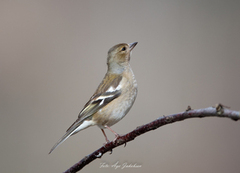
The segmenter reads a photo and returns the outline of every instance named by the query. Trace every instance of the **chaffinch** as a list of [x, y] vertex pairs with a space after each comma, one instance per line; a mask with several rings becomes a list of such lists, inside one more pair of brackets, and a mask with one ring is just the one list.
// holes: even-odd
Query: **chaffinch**
[[114, 131], [110, 127], [119, 121], [128, 113], [132, 106], [136, 98], [137, 94], [137, 83], [130, 65], [130, 55], [133, 49], [137, 45], [137, 41], [133, 43], [129, 44], [124, 43], [113, 46], [108, 52], [107, 62], [108, 68], [107, 72], [104, 78], [93, 95], [87, 103], [79, 114], [77, 119], [68, 129], [65, 134], [52, 148], [49, 153], [49, 154], [69, 137], [74, 134], [78, 133], [78, 132], [91, 126], [96, 125], [101, 129], [105, 138], [108, 143], [109, 141], [103, 129], [106, 128], [113, 132], [116, 140], [119, 135]]

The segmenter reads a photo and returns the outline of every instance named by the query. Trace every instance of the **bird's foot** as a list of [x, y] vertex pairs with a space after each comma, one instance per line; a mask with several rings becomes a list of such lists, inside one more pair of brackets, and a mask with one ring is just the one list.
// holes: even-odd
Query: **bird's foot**
[[104, 148], [108, 143], [110, 143], [109, 139], [108, 141], [107, 139], [105, 143], [103, 143]]
[[116, 144], [117, 143], [117, 139], [122, 136], [120, 136], [120, 135], [116, 133], [115, 136], [115, 137], [112, 142], [114, 143], [112, 144]]

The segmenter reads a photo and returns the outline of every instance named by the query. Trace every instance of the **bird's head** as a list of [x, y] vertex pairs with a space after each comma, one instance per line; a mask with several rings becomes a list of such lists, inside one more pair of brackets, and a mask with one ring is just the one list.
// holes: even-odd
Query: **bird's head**
[[111, 69], [121, 70], [122, 69], [129, 64], [131, 52], [135, 46], [136, 46], [138, 42], [134, 42], [129, 44], [125, 43], [118, 44], [112, 47], [108, 52], [108, 56], [107, 60], [108, 68]]

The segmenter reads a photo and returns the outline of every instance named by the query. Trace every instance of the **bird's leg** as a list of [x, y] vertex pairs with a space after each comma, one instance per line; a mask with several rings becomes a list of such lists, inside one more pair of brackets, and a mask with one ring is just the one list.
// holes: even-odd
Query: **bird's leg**
[[[107, 148], [105, 147], [108, 142], [110, 142], [107, 137], [104, 130], [102, 129], [101, 129], [103, 133], [104, 137], [105, 135], [106, 143], [103, 144], [104, 147]], [[112, 148], [110, 151], [110, 154], [112, 154]]]
[[115, 143], [116, 140], [120, 135], [111, 129], [109, 126], [105, 125], [105, 127], [109, 129], [113, 134], [114, 132], [115, 137], [113, 141]]
[[107, 137], [104, 130], [102, 128], [101, 131], [102, 131], [106, 141], [106, 145], [109, 141], [110, 142]]

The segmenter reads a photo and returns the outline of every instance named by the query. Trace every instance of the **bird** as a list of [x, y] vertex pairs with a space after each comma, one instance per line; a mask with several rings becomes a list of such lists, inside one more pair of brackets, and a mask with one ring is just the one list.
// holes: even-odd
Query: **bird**
[[107, 128], [115, 135], [114, 142], [120, 135], [110, 128], [113, 125], [120, 121], [129, 111], [133, 105], [135, 101], [137, 95], [138, 89], [136, 80], [134, 74], [130, 65], [130, 57], [134, 48], [138, 42], [134, 42], [129, 44], [125, 43], [121, 43], [116, 45], [109, 49], [107, 57], [107, 71], [102, 81], [99, 85], [95, 92], [80, 112], [76, 121], [68, 128], [66, 132], [57, 142], [50, 150], [49, 154], [67, 139], [71, 136], [91, 126], [97, 125], [101, 130], [104, 136], [107, 144], [109, 141], [103, 129]]

